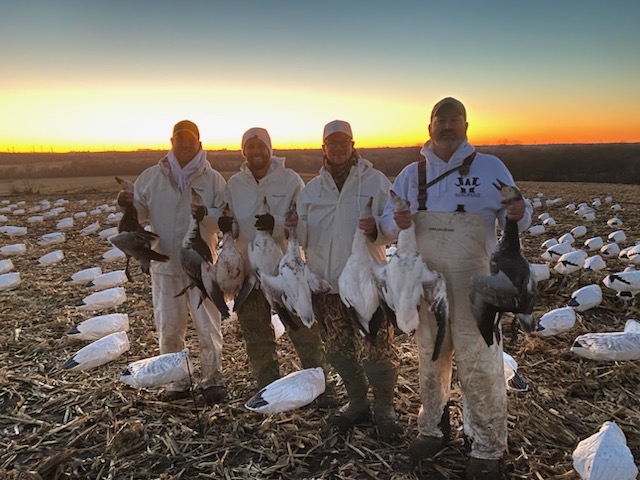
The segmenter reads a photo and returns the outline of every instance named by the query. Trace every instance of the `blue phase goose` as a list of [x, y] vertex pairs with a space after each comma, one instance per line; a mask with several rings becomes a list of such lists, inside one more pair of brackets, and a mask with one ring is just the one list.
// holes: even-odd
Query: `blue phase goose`
[[[329, 291], [331, 287], [329, 283], [311, 271], [301, 257], [296, 228], [289, 228], [289, 235], [287, 251], [279, 262], [277, 275], [273, 276], [262, 272], [257, 272], [263, 292], [270, 305], [278, 314], [283, 322], [293, 325], [288, 313], [297, 315], [306, 327], [310, 327], [315, 321], [312, 300], [313, 295]], [[286, 215], [290, 219], [297, 219], [296, 203], [292, 202]]]
[[[488, 346], [492, 345], [494, 334], [497, 342], [501, 341], [498, 326], [501, 312], [511, 312], [515, 314], [524, 330], [529, 334], [536, 329], [536, 322], [533, 311], [537, 296], [537, 288], [535, 279], [531, 272], [529, 264], [521, 252], [518, 226], [516, 221], [507, 219], [504, 232], [490, 260], [490, 276], [477, 276], [472, 279], [470, 295], [471, 309], [483, 337]], [[493, 184], [495, 188], [499, 190], [505, 204], [522, 198], [521, 192], [514, 186], [509, 186], [497, 178], [497, 184]]]
[[[190, 224], [181, 246], [179, 256], [180, 263], [183, 269], [192, 282], [175, 296], [183, 295], [189, 288], [197, 287], [201, 293], [201, 297], [198, 308], [205, 298], [209, 298], [220, 312], [222, 319], [227, 319], [229, 315], [229, 309], [225, 302], [223, 291], [214, 279], [215, 269], [213, 258], [209, 245], [201, 238], [199, 222], [192, 214]], [[192, 188], [192, 204], [202, 205], [201, 196]]]
[[[158, 235], [152, 232], [146, 231], [138, 221], [136, 208], [132, 205], [127, 205], [118, 225], [118, 234], [110, 237], [109, 240], [114, 246], [126, 254], [126, 261], [125, 272], [129, 281], [133, 281], [132, 280], [129, 270], [130, 257], [136, 259], [139, 263], [143, 272], [148, 275], [150, 272], [150, 261], [153, 260], [164, 262], [168, 261], [170, 257], [155, 251], [151, 247], [151, 243], [158, 238]], [[134, 184], [127, 180], [117, 177], [116, 179], [125, 192], [133, 193], [134, 189]]]
[[[405, 333], [409, 333], [416, 329], [420, 321], [418, 311], [422, 298], [426, 300], [434, 314], [438, 327], [432, 358], [433, 362], [438, 358], [445, 334], [449, 315], [449, 307], [444, 276], [438, 272], [430, 270], [418, 251], [414, 225], [413, 221], [410, 227], [400, 231], [398, 235], [397, 248], [387, 263], [380, 265], [372, 265], [377, 284], [385, 303], [395, 314], [397, 326]], [[409, 203], [391, 190], [390, 194], [394, 203], [394, 211], [404, 211], [409, 210]]]
[[[347, 308], [354, 323], [364, 336], [373, 341], [384, 319], [384, 312], [380, 304], [377, 287], [372, 270], [372, 259], [367, 248], [367, 238], [361, 229], [357, 227], [352, 244], [352, 251], [338, 280], [339, 291], [341, 299]], [[360, 213], [360, 219], [371, 218], [373, 197], [369, 197], [367, 204]]]

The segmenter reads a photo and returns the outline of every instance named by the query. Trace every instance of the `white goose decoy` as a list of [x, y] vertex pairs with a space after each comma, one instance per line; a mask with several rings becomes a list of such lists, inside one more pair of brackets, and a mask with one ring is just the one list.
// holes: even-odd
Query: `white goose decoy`
[[120, 377], [120, 381], [129, 385], [135, 388], [159, 387], [174, 382], [179, 382], [188, 378], [193, 371], [193, 366], [189, 354], [189, 350], [186, 348], [179, 352], [169, 353], [144, 359], [130, 363]]
[[545, 222], [543, 221], [549, 218], [550, 218], [550, 214], [546, 212], [541, 213], [543, 214], [538, 215], [538, 217], [537, 217], [540, 222]]
[[603, 247], [604, 243], [602, 237], [598, 236], [586, 240], [584, 243], [584, 247], [585, 247], [590, 251], [594, 251], [599, 250]]
[[503, 351], [504, 376], [507, 389], [521, 392], [528, 391], [529, 387], [524, 378], [517, 373], [518, 365], [515, 359], [507, 353]]
[[568, 306], [578, 312], [582, 312], [597, 306], [601, 304], [603, 296], [600, 286], [595, 284], [591, 284], [581, 288], [572, 293]]
[[568, 243], [563, 242], [548, 248], [541, 256], [542, 259], [549, 262], [555, 262], [563, 255], [573, 250], [572, 246]]
[[103, 261], [108, 263], [117, 261], [125, 259], [126, 257], [125, 253], [117, 247], [114, 247], [102, 254]]
[[619, 205], [621, 204], [616, 203], [610, 207], [611, 210], [615, 212], [615, 211], [619, 211], [623, 208]]
[[596, 218], [596, 217], [595, 213], [591, 212], [587, 213], [585, 213], [582, 217], [583, 220], [586, 221], [590, 222], [595, 220]]
[[42, 246], [47, 245], [51, 245], [64, 243], [66, 240], [66, 235], [62, 232], [53, 232], [41, 236], [38, 240], [37, 243]]
[[[150, 231], [145, 230], [139, 222], [137, 212], [135, 206], [131, 205], [127, 205], [123, 214], [119, 221], [116, 234], [108, 237], [111, 244], [120, 249], [126, 256], [125, 272], [128, 279], [132, 282], [132, 278], [129, 271], [130, 259], [133, 258], [138, 261], [144, 274], [150, 275], [150, 264], [152, 260], [160, 262], [167, 262], [170, 257], [152, 249], [152, 243], [158, 239], [158, 235]], [[115, 177], [125, 192], [134, 193], [134, 184], [127, 180], [117, 177]]]
[[[490, 264], [491, 276], [477, 276], [472, 278], [470, 292], [471, 310], [477, 322], [479, 330], [488, 346], [492, 345], [494, 336], [500, 341], [499, 321], [501, 312], [510, 312], [514, 313], [524, 331], [530, 334], [536, 327], [536, 320], [533, 314], [533, 310], [537, 297], [537, 286], [529, 264], [521, 252], [518, 224], [515, 220], [506, 219], [504, 233], [491, 257]], [[521, 192], [514, 186], [507, 185], [497, 178], [497, 184], [493, 184], [503, 198], [503, 204], [522, 198]]]
[[[221, 314], [222, 320], [230, 317], [229, 309], [225, 302], [224, 295], [219, 285], [215, 282], [214, 273], [213, 256], [209, 246], [201, 237], [199, 222], [194, 215], [191, 215], [189, 227], [182, 242], [179, 255], [180, 264], [192, 283], [188, 285], [175, 296], [183, 295], [190, 288], [197, 287], [201, 293], [201, 300], [199, 306], [205, 298], [209, 298], [214, 304]], [[202, 205], [202, 197], [192, 188], [192, 204]]]
[[0, 227], [0, 232], [12, 239], [18, 237], [26, 236], [28, 232], [28, 227], [21, 227], [9, 225], [7, 226]]
[[112, 361], [119, 357], [121, 354], [129, 350], [130, 344], [127, 333], [123, 331], [120, 331], [101, 338], [81, 349], [64, 363], [61, 368], [66, 370], [79, 371], [92, 369]]
[[[366, 236], [362, 230], [357, 227], [353, 240], [351, 253], [338, 280], [340, 298], [347, 308], [354, 323], [362, 333], [373, 341], [385, 317], [384, 312], [380, 304], [377, 287], [372, 270], [372, 259], [369, 253]], [[360, 214], [360, 219], [371, 218], [373, 197], [369, 197], [368, 202]]]
[[73, 214], [73, 218], [77, 219], [82, 218], [86, 218], [87, 216], [87, 212], [83, 211], [81, 211]]
[[67, 336], [72, 339], [82, 341], [94, 341], [110, 334], [122, 331], [129, 331], [129, 319], [127, 314], [117, 313], [92, 317], [74, 326], [67, 332]]
[[591, 333], [585, 334], [576, 338], [571, 349], [572, 352], [584, 358], [595, 360], [617, 361], [632, 360], [640, 360], [640, 333], [628, 332], [613, 332]]
[[[296, 228], [289, 228], [289, 235], [287, 251], [279, 262], [277, 277], [258, 272], [260, 283], [266, 299], [284, 322], [285, 310], [298, 316], [305, 326], [310, 327], [315, 320], [313, 311], [312, 300], [313, 294], [327, 292], [331, 289], [330, 284], [310, 270], [301, 257]], [[296, 205], [293, 201], [286, 215], [287, 219], [297, 219]]]
[[[433, 312], [438, 326], [432, 359], [437, 359], [443, 342], [449, 315], [449, 306], [445, 280], [443, 275], [430, 269], [418, 251], [414, 225], [413, 221], [408, 229], [399, 230], [396, 250], [388, 261], [380, 265], [372, 264], [372, 268], [382, 298], [386, 304], [395, 314], [397, 327], [405, 333], [409, 333], [416, 329], [419, 323], [418, 309], [423, 298]], [[394, 203], [394, 211], [409, 211], [409, 203], [391, 190], [390, 194]]]
[[544, 225], [535, 225], [531, 227], [525, 232], [531, 236], [538, 236], [543, 234], [546, 230]]
[[614, 273], [607, 276], [602, 280], [603, 284], [609, 288], [618, 292], [631, 292], [640, 290], [640, 271], [636, 270], [632, 271]]
[[26, 219], [27, 223], [34, 224], [39, 223], [43, 223], [44, 219], [45, 218], [41, 215], [39, 216], [32, 216]]
[[309, 404], [325, 391], [325, 376], [322, 368], [317, 367], [303, 370], [291, 373], [275, 381], [261, 389], [258, 393], [245, 403], [245, 407], [252, 411], [265, 414], [272, 414], [286, 412]]
[[[104, 221], [105, 224], [118, 224], [124, 215], [124, 213], [122, 212], [116, 212], [114, 213], [110, 213]], [[122, 179], [120, 180], [127, 181]], [[129, 183], [132, 183], [130, 182], [126, 181]]]
[[596, 255], [587, 258], [584, 263], [583, 267], [585, 270], [589, 270], [594, 272], [599, 271], [607, 267], [606, 263], [600, 255]]
[[596, 198], [592, 201], [592, 204], [595, 208], [599, 208], [602, 204], [602, 202], [600, 198]]
[[625, 230], [618, 230], [609, 234], [607, 238], [610, 242], [620, 243], [625, 241], [626, 239], [626, 235], [624, 231]]
[[529, 264], [532, 271], [532, 275], [537, 283], [544, 280], [548, 280], [550, 277], [550, 272], [549, 265], [545, 263], [546, 264]]
[[562, 236], [558, 238], [558, 242], [561, 243], [567, 243], [571, 245], [573, 245], [574, 242], [575, 244], [575, 239], [571, 233], [566, 233], [562, 235]]
[[109, 227], [111, 228], [104, 229], [99, 232], [98, 233], [99, 238], [104, 239], [102, 240], [107, 240], [108, 238], [118, 234], [118, 227]]
[[604, 202], [608, 204], [612, 202], [613, 200], [614, 199], [610, 196], [606, 196], [608, 197], [605, 197]]
[[555, 271], [561, 274], [569, 274], [577, 271], [582, 269], [585, 261], [588, 255], [585, 251], [581, 250], [574, 250], [563, 255], [558, 259], [557, 263], [554, 268]]
[[64, 254], [62, 250], [56, 250], [42, 256], [38, 259], [38, 263], [42, 266], [47, 266], [55, 264], [59, 262], [64, 259]]
[[621, 220], [617, 217], [612, 217], [607, 221], [607, 225], [610, 227], [615, 228], [622, 226], [623, 224], [622, 220]]
[[100, 267], [91, 267], [86, 269], [81, 270], [73, 274], [64, 281], [74, 284], [85, 284], [91, 281], [103, 273]]
[[111, 272], [105, 273], [95, 277], [86, 283], [86, 287], [97, 290], [104, 290], [106, 289], [120, 286], [127, 282], [128, 280], [125, 270], [117, 270]]
[[27, 249], [25, 244], [22, 243], [18, 244], [13, 244], [0, 247], [0, 256], [17, 256], [26, 254]]
[[100, 310], [117, 306], [125, 302], [127, 298], [124, 288], [120, 287], [115, 287], [94, 293], [86, 297], [76, 304], [77, 309], [82, 311], [85, 310], [93, 311]]
[[74, 227], [74, 219], [71, 217], [67, 217], [58, 221], [56, 225], [56, 229], [61, 230], [68, 230]]
[[100, 223], [96, 221], [96, 222], [92, 223], [85, 227], [79, 232], [80, 236], [86, 236], [91, 234], [94, 233], [100, 229]]
[[615, 257], [619, 254], [620, 250], [619, 244], [615, 243], [610, 243], [608, 244], [603, 246], [600, 250], [601, 255], [605, 257]]
[[[246, 275], [244, 258], [238, 249], [235, 242], [239, 234], [239, 228], [236, 220], [234, 218], [231, 231], [223, 234], [222, 245], [214, 268], [215, 276], [215, 281], [224, 293], [226, 299], [235, 299], [244, 283]], [[223, 215], [229, 215], [228, 206], [224, 210]]]
[[557, 239], [555, 238], [550, 238], [542, 243], [540, 249], [545, 251], [549, 248], [558, 244], [559, 243]]
[[575, 238], [573, 239], [585, 236], [587, 232], [587, 227], [582, 225], [574, 227], [569, 233]]
[[560, 308], [554, 309], [544, 314], [539, 320], [538, 328], [532, 333], [535, 335], [544, 337], [551, 336], [570, 330], [575, 325], [576, 317], [576, 313], [574, 309], [570, 307], [562, 307]]
[[0, 274], [0, 291], [10, 290], [18, 287], [21, 283], [21, 278], [19, 272], [8, 272], [10, 273]]
[[546, 227], [552, 227], [556, 225], [556, 222], [554, 218], [550, 217], [543, 221], [543, 225]]
[[599, 432], [579, 442], [572, 455], [573, 459], [573, 467], [583, 480], [636, 480], [638, 473], [638, 469], [635, 464], [634, 457], [627, 444], [625, 435], [615, 422], [607, 421], [601, 427]]
[[10, 272], [14, 267], [14, 265], [11, 259], [4, 259], [0, 260], [0, 274], [4, 274]]
[[570, 203], [565, 206], [565, 209], [571, 212], [575, 211], [576, 209], [576, 205], [574, 203]]

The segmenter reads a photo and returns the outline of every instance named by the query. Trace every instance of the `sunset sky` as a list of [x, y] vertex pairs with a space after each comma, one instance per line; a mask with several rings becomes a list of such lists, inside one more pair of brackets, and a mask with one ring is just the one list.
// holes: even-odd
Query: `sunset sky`
[[323, 124], [336, 118], [350, 121], [358, 147], [421, 145], [428, 137], [427, 126], [432, 105], [444, 96], [455, 96], [468, 107], [469, 138], [474, 144], [640, 142], [640, 1], [480, 1], [276, 0], [166, 1], [0, 0], [0, 152], [167, 149], [173, 123], [186, 118], [198, 123], [205, 149], [238, 149], [242, 133], [253, 125], [268, 128], [275, 148], [320, 148]]

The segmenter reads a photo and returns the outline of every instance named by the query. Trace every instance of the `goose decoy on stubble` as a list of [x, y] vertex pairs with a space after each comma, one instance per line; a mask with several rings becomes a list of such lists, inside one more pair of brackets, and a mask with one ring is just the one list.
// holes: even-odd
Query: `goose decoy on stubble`
[[[368, 241], [363, 230], [357, 227], [352, 244], [352, 251], [338, 280], [339, 292], [341, 298], [358, 330], [367, 338], [373, 342], [385, 316], [379, 300], [378, 291], [372, 270], [372, 259], [367, 246]], [[360, 213], [360, 219], [372, 218], [372, 207], [373, 197], [369, 197], [367, 204]]]
[[[438, 272], [430, 270], [418, 251], [415, 230], [415, 225], [412, 221], [410, 227], [399, 231], [396, 250], [388, 261], [381, 265], [373, 265], [373, 269], [381, 296], [389, 308], [395, 312], [396, 325], [405, 333], [409, 333], [416, 329], [420, 321], [418, 310], [423, 297], [433, 312], [438, 326], [432, 359], [434, 361], [438, 358], [445, 335], [449, 314], [449, 307], [444, 276]], [[398, 212], [409, 210], [409, 202], [399, 197], [392, 189], [390, 194], [394, 203], [394, 211]]]
[[[477, 276], [472, 279], [470, 295], [471, 309], [483, 337], [488, 346], [492, 345], [494, 334], [498, 343], [500, 340], [499, 321], [501, 312], [511, 312], [515, 314], [523, 330], [529, 334], [536, 329], [536, 320], [532, 313], [537, 296], [537, 286], [529, 264], [522, 254], [521, 249], [517, 221], [507, 219], [504, 232], [490, 260], [490, 276]], [[505, 204], [522, 198], [521, 192], [514, 186], [510, 186], [498, 179], [493, 185], [500, 193], [503, 198], [502, 203]]]
[[[185, 294], [188, 289], [196, 287], [200, 290], [201, 296], [198, 308], [205, 298], [209, 298], [220, 312], [223, 320], [229, 318], [229, 309], [225, 302], [224, 293], [215, 280], [215, 266], [213, 262], [213, 256], [209, 246], [201, 236], [199, 222], [195, 215], [191, 215], [190, 223], [180, 249], [179, 258], [182, 268], [190, 279], [191, 283], [178, 293], [175, 297]], [[202, 205], [202, 197], [192, 188], [192, 204]]]
[[[129, 271], [130, 258], [132, 257], [138, 261], [143, 272], [148, 275], [150, 274], [150, 260], [164, 262], [168, 261], [170, 257], [155, 251], [151, 247], [151, 243], [157, 239], [158, 235], [152, 232], [146, 231], [138, 221], [137, 212], [134, 205], [128, 204], [120, 221], [117, 228], [119, 233], [109, 238], [109, 241], [117, 248], [126, 254], [126, 261], [125, 272], [129, 281], [133, 281]], [[134, 193], [134, 184], [127, 180], [117, 177], [116, 179], [126, 193]]]
[[[266, 299], [278, 314], [283, 322], [293, 324], [289, 313], [297, 315], [306, 327], [311, 327], [315, 319], [313, 307], [313, 297], [317, 294], [328, 292], [331, 288], [329, 283], [316, 274], [311, 272], [301, 256], [297, 235], [296, 227], [290, 227], [287, 249], [278, 266], [278, 274], [274, 276], [261, 272], [257, 272], [262, 289]], [[296, 203], [292, 202], [286, 214], [286, 218], [290, 220], [297, 220]]]

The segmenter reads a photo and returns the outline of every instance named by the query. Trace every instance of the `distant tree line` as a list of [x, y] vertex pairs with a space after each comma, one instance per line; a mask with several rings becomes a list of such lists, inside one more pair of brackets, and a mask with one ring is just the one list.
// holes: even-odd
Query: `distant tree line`
[[[640, 143], [619, 143], [615, 144], [516, 145], [479, 146], [477, 151], [496, 155], [508, 166], [517, 181], [599, 182], [610, 183], [640, 183]], [[61, 154], [47, 153], [0, 153], [0, 178], [9, 179], [122, 175], [136, 175], [157, 162], [166, 152], [145, 150], [132, 152], [77, 152]], [[359, 153], [392, 179], [407, 165], [420, 159], [420, 147], [386, 148], [360, 149]], [[288, 166], [301, 173], [316, 173], [322, 164], [322, 150], [275, 150], [274, 155], [285, 157]], [[215, 168], [222, 172], [237, 172], [243, 160], [239, 151], [208, 151], [208, 159]]]

